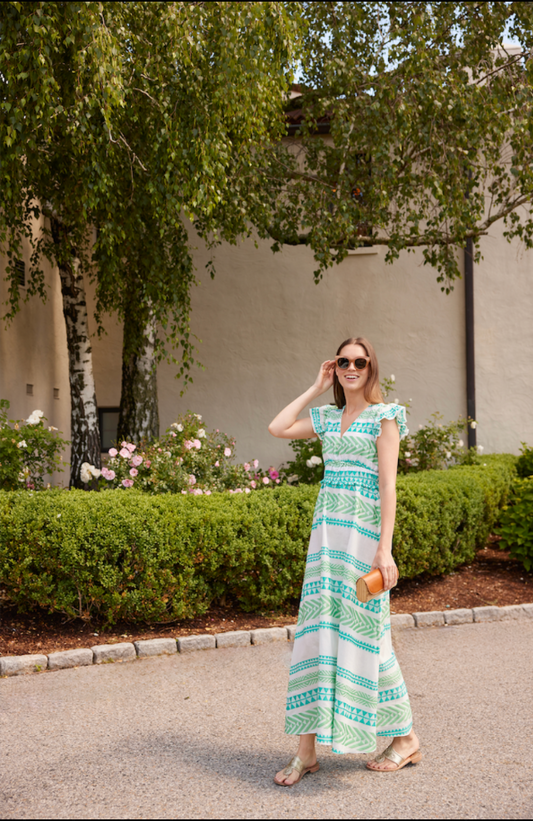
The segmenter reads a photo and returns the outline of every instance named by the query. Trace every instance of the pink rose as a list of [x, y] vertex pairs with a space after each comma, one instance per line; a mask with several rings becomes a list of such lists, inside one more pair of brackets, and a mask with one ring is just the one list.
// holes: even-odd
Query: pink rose
[[235, 492], [231, 489], [229, 489], [229, 494], [233, 494]]
[[145, 467], [148, 468], [151, 466], [151, 462], [150, 460], [146, 460], [145, 463]]
[[255, 481], [253, 479], [250, 483], [251, 486], [254, 490], [256, 487], [257, 486]]
[[218, 459], [215, 463], [215, 467], [219, 467], [219, 462]]
[[255, 459], [253, 463], [254, 468], [257, 469], [259, 466], [259, 460]]
[[249, 494], [251, 492], [249, 488], [245, 488], [244, 491], [245, 493]]
[[125, 441], [124, 441], [121, 443], [121, 447], [127, 447], [127, 444], [129, 444]]
[[251, 466], [250, 465], [249, 463], [244, 463], [243, 468], [244, 466], [244, 470], [248, 472], [249, 471]]
[[270, 480], [268, 477], [263, 477], [262, 481], [265, 485], [269, 484]]
[[175, 432], [171, 432], [171, 436], [174, 438], [176, 438], [177, 434]]
[[237, 493], [241, 493], [244, 491], [240, 488], [238, 488], [233, 492]]
[[108, 452], [110, 457], [116, 457], [118, 452], [116, 448], [110, 448]]
[[211, 495], [212, 491], [211, 493], [211, 490], [207, 490], [203, 493], [206, 495]]
[[196, 482], [196, 477], [193, 475], [189, 475], [188, 480], [190, 485], [194, 485]]
[[130, 458], [130, 452], [126, 448], [122, 448], [119, 453], [120, 456], [124, 458]]
[[160, 447], [157, 449], [160, 454], [162, 452], [162, 450]]
[[143, 460], [143, 457], [138, 454], [136, 454], [136, 455], [132, 457], [131, 463], [134, 467], [138, 467], [142, 464]]
[[200, 488], [195, 488], [190, 492], [193, 493], [195, 495], [202, 495], [203, 493], [202, 489]]
[[128, 443], [126, 446], [130, 453], [133, 453], [136, 449], [136, 445], [132, 444], [133, 443]]
[[193, 442], [190, 440], [185, 440], [184, 443], [185, 448], [188, 450], [190, 450], [193, 446]]
[[106, 480], [111, 481], [115, 478], [116, 475], [114, 471], [104, 467], [101, 472], [102, 475]]
[[277, 485], [278, 484], [280, 483], [280, 479], [279, 478], [275, 480]]
[[201, 443], [199, 439], [194, 439], [193, 442], [194, 447], [198, 449], [202, 448], [201, 447]]
[[187, 493], [187, 491], [186, 490], [182, 490], [181, 493], [181, 494], [186, 495]]
[[226, 457], [230, 457], [231, 455], [231, 449], [228, 447], [227, 446], [224, 450], [224, 454]]
[[122, 480], [122, 484], [125, 488], [129, 488], [133, 486], [134, 483], [133, 480], [125, 478], [125, 479]]
[[138, 470], [134, 467], [132, 467], [129, 472], [132, 477], [134, 477], [138, 475]]
[[271, 479], [276, 480], [277, 480], [279, 476], [279, 472], [275, 470], [275, 469], [271, 467], [268, 472]]

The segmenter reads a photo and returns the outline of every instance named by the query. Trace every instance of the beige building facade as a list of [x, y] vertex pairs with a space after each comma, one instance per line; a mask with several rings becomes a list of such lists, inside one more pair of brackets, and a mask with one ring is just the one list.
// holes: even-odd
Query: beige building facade
[[[382, 376], [395, 375], [396, 390], [388, 399], [411, 402], [410, 426], [413, 430], [437, 410], [448, 421], [466, 415], [465, 284], [459, 280], [450, 296], [442, 293], [434, 270], [422, 264], [421, 253], [405, 253], [391, 266], [384, 262], [384, 248], [360, 248], [327, 272], [319, 285], [313, 284], [313, 256], [307, 249], [287, 247], [274, 256], [268, 242], [248, 240], [236, 246], [224, 245], [216, 253], [216, 277], [212, 281], [204, 271], [208, 253], [198, 241], [195, 259], [199, 281], [192, 298], [192, 330], [198, 339], [198, 357], [205, 369], [193, 372], [194, 383], [183, 396], [173, 366], [161, 364], [158, 374], [161, 431], [188, 408], [202, 415], [208, 428], [218, 428], [235, 437], [239, 459], [259, 458], [263, 466], [277, 466], [292, 455], [288, 443], [270, 437], [266, 427], [275, 414], [313, 382], [321, 362], [333, 356], [339, 343], [348, 336], [365, 335], [377, 349]], [[483, 261], [475, 267], [475, 340], [478, 441], [488, 452], [518, 452], [521, 440], [533, 445], [533, 254], [516, 241], [508, 245], [499, 226], [493, 226], [490, 236], [482, 238]], [[10, 325], [0, 333], [0, 398], [10, 399], [12, 416], [22, 418], [38, 407], [68, 438], [70, 409], [66, 341], [58, 272], [49, 267], [46, 271], [49, 298], [44, 306], [36, 297], [28, 302]], [[121, 375], [121, 328], [114, 317], [108, 318], [106, 336], [92, 340], [97, 399], [100, 408], [119, 406]], [[325, 394], [316, 404], [332, 402], [332, 394]], [[6, 297], [6, 284], [2, 281], [2, 302]]]

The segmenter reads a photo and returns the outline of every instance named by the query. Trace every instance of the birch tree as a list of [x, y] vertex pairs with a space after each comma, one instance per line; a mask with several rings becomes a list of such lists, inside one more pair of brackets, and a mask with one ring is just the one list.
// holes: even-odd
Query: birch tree
[[[349, 250], [367, 243], [386, 247], [386, 260], [391, 262], [404, 250], [423, 249], [424, 261], [435, 268], [446, 292], [459, 274], [457, 249], [472, 239], [477, 261], [480, 257], [480, 240], [496, 222], [503, 222], [507, 238], [519, 237], [528, 249], [533, 247], [533, 223], [530, 206], [533, 194], [533, 4], [521, 2], [396, 3], [382, 2], [302, 3], [305, 28], [301, 67], [302, 96], [292, 102], [293, 145], [279, 155], [278, 178], [288, 181], [283, 190], [271, 191], [271, 213], [266, 217], [261, 235], [273, 238], [275, 251], [285, 244], [309, 246], [315, 254], [317, 281], [325, 269], [344, 258]], [[509, 49], [504, 43], [509, 40], [518, 45]]]
[[103, 310], [115, 309], [126, 320], [123, 383], [131, 433], [153, 431], [157, 424], [153, 401], [135, 417], [135, 406], [153, 396], [155, 329], [163, 325], [165, 339], [182, 346], [181, 368], [186, 371], [191, 361], [188, 325], [188, 303], [192, 269], [183, 224], [185, 214], [212, 243], [249, 230], [244, 200], [237, 203], [227, 192], [236, 166], [252, 162], [256, 138], [281, 128], [280, 106], [290, 70], [290, 42], [295, 28], [284, 3], [101, 3], [7, 2], [0, 5], [0, 100], [1, 183], [0, 240], [7, 254], [10, 295], [7, 318], [14, 316], [21, 304], [14, 264], [24, 239], [32, 245], [32, 261], [26, 297], [47, 298], [41, 260], [46, 257], [59, 269], [68, 342], [71, 395], [71, 486], [81, 486], [80, 469], [82, 462], [100, 465], [100, 445], [85, 288], [87, 278], [97, 278], [98, 318]]

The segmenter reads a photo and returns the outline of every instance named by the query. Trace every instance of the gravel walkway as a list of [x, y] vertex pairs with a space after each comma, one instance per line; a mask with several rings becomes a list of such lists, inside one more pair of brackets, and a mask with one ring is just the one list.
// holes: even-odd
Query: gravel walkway
[[254, 647], [223, 649], [23, 676], [0, 680], [0, 818], [180, 818], [531, 818], [533, 814], [532, 704], [533, 654], [533, 623], [524, 620], [401, 631], [394, 640], [409, 692], [425, 758], [421, 764], [390, 775], [371, 774], [363, 768], [368, 756], [335, 756], [326, 748], [318, 748], [322, 770], [289, 791], [271, 783], [274, 772], [288, 762], [295, 742], [283, 734], [284, 706], [291, 645], [282, 642]]

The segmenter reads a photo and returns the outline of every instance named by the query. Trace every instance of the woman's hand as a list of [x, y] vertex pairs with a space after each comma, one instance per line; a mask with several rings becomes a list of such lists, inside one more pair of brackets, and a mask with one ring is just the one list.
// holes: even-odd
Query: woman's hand
[[384, 582], [384, 589], [389, 590], [396, 585], [399, 576], [397, 567], [393, 558], [390, 550], [384, 547], [379, 546], [372, 564], [372, 569], [379, 568], [382, 574]]
[[334, 369], [336, 364], [336, 360], [326, 360], [321, 366], [317, 377], [313, 386], [318, 392], [317, 395], [320, 395], [328, 390], [333, 385]]

